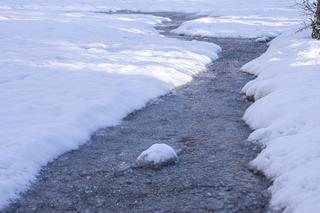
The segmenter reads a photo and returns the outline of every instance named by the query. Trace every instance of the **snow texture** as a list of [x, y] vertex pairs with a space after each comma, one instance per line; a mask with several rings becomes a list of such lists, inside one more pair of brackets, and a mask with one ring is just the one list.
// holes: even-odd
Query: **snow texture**
[[[213, 8], [211, 12], [204, 12], [205, 17], [201, 17], [197, 19], [191, 20], [184, 23], [178, 28], [172, 31], [175, 33], [180, 34], [217, 37], [241, 37], [249, 38], [270, 37], [274, 37], [302, 23], [303, 18], [299, 10], [295, 6], [295, 1], [287, 0], [270, 0], [266, 1], [250, 0], [240, 0], [238, 1], [210, 1], [210, 7]], [[203, 11], [207, 11], [205, 8]]]
[[257, 75], [256, 79], [248, 83], [242, 90], [249, 96], [254, 96], [257, 101], [245, 112], [244, 119], [255, 131], [250, 136], [250, 141], [258, 141], [264, 144], [265, 148], [259, 156], [251, 164], [261, 170], [275, 182], [269, 190], [273, 193], [271, 204], [278, 209], [284, 209], [284, 213], [318, 213], [320, 208], [320, 94], [320, 41], [310, 39], [311, 31], [299, 32], [301, 33], [288, 32], [271, 42], [271, 46], [264, 55], [245, 65], [242, 69], [247, 72]]
[[0, 118], [0, 208], [8, 204], [9, 200], [16, 198], [18, 193], [24, 191], [35, 177], [41, 167], [61, 154], [76, 148], [88, 140], [91, 133], [100, 128], [117, 124], [129, 113], [144, 106], [149, 100], [165, 94], [170, 90], [192, 80], [194, 74], [206, 70], [206, 66], [216, 58], [220, 48], [216, 45], [195, 41], [189, 42], [166, 38], [158, 34], [154, 26], [166, 19], [147, 15], [109, 15], [100, 13], [53, 10], [10, 9], [2, 7], [0, 11], [0, 28], [4, 29], [0, 36]]
[[[116, 125], [129, 113], [144, 106], [146, 102], [163, 94], [174, 88], [192, 80], [192, 75], [205, 70], [207, 65], [216, 58], [220, 48], [212, 44], [194, 41], [189, 42], [166, 38], [158, 34], [154, 26], [167, 19], [148, 15], [109, 15], [101, 12], [121, 10], [150, 11], [173, 11], [194, 13], [202, 17], [186, 22], [173, 32], [193, 35], [223, 37], [248, 37], [260, 40], [278, 35], [291, 29], [296, 29], [302, 19], [297, 9], [293, 7], [295, 0], [240, 0], [236, 1], [226, 0], [153, 0], [151, 4], [149, 0], [47, 0], [1, 0], [0, 5], [0, 26], [2, 30], [0, 37], [0, 130], [0, 208], [6, 206], [10, 199], [16, 198], [18, 193], [24, 191], [34, 179], [41, 167], [61, 154], [76, 148], [87, 141], [91, 133], [102, 127]], [[257, 101], [248, 110], [244, 116], [245, 121], [256, 131], [248, 139], [265, 143], [266, 149], [251, 163], [275, 181], [271, 189], [273, 194], [272, 205], [278, 208], [284, 208], [285, 212], [304, 213], [318, 212], [320, 208], [320, 171], [319, 167], [320, 137], [320, 108], [319, 83], [320, 45], [318, 41], [310, 40], [309, 32], [295, 34], [286, 33], [273, 41], [267, 53], [243, 67], [244, 71], [257, 75], [257, 79], [247, 84], [243, 90], [248, 96], [254, 96]]]
[[137, 165], [140, 167], [151, 167], [167, 165], [171, 163], [175, 163], [178, 159], [178, 157], [174, 149], [171, 147], [165, 144], [154, 144], [149, 148], [141, 153], [137, 159]]
[[295, 27], [301, 23], [301, 19], [296, 18], [278, 17], [276, 15], [262, 16], [252, 15], [248, 14], [250, 15], [240, 16], [239, 15], [233, 16], [205, 17], [185, 22], [177, 29], [173, 30], [173, 32], [179, 34], [194, 35], [216, 37], [235, 37], [246, 38], [269, 37], [275, 37], [283, 32], [288, 30], [295, 26]]

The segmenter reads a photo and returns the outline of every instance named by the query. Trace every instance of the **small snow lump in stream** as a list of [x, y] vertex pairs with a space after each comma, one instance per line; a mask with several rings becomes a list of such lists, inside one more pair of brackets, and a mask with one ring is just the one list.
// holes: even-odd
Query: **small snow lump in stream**
[[136, 162], [138, 167], [160, 167], [172, 164], [175, 164], [178, 159], [177, 155], [174, 149], [171, 147], [165, 144], [154, 144], [149, 148], [141, 153], [137, 159]]

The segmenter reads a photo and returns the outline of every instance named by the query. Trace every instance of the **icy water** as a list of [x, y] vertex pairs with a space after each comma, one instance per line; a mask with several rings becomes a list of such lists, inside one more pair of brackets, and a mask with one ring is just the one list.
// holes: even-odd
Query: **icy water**
[[[270, 196], [267, 191], [269, 183], [264, 177], [253, 173], [248, 167], [248, 162], [254, 158], [260, 150], [257, 146], [251, 144], [245, 141], [251, 131], [241, 119], [245, 109], [250, 105], [240, 93], [241, 88], [253, 77], [238, 71], [242, 65], [263, 53], [267, 47], [265, 43], [258, 43], [251, 39], [221, 39], [172, 35], [166, 31], [175, 27], [185, 20], [190, 19], [189, 15], [179, 14], [157, 13], [161, 15], [171, 17], [174, 21], [159, 28], [164, 35], [181, 39], [196, 39], [215, 43], [221, 46], [223, 50], [221, 57], [210, 66], [208, 72], [202, 73], [194, 78], [192, 82], [175, 90], [169, 94], [149, 103], [146, 107], [127, 116], [119, 126], [102, 129], [93, 134], [91, 140], [79, 149], [65, 154], [46, 166], [41, 172], [36, 183], [18, 201], [1, 212], [6, 213], [18, 212], [22, 213], [35, 212], [83, 212], [87, 213], [96, 212], [207, 212], [230, 213], [258, 213], [267, 211]], [[161, 170], [137, 169], [131, 166], [139, 154], [154, 143], [165, 143], [174, 147], [179, 152], [179, 162], [173, 166], [165, 167]]]

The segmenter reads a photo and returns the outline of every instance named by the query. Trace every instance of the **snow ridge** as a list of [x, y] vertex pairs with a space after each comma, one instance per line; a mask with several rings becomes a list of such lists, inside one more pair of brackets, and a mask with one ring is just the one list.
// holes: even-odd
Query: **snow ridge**
[[250, 96], [254, 96], [257, 101], [245, 112], [244, 119], [255, 131], [250, 136], [250, 141], [259, 141], [265, 145], [265, 149], [251, 164], [261, 170], [274, 181], [273, 185], [270, 189], [273, 195], [271, 203], [274, 208], [283, 209], [285, 213], [319, 213], [320, 205], [320, 94], [320, 42], [310, 38], [311, 32], [307, 31], [298, 33], [288, 32], [272, 41], [269, 49], [264, 55], [245, 65], [242, 69], [247, 72], [257, 75], [256, 79], [250, 82], [243, 88], [243, 92]]

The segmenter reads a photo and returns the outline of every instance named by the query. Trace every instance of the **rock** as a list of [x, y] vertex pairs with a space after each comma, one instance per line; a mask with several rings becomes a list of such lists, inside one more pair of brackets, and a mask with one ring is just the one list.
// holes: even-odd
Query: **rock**
[[255, 97], [253, 96], [246, 96], [246, 99], [250, 102], [255, 102]]
[[265, 42], [268, 42], [272, 39], [270, 37], [264, 36], [262, 37], [260, 37], [255, 40], [257, 42], [263, 42], [261, 43]]
[[171, 147], [165, 144], [154, 144], [149, 148], [141, 153], [138, 158], [137, 157], [136, 163], [138, 167], [146, 167], [157, 168], [165, 166], [176, 163], [178, 159], [177, 155], [174, 149]]

